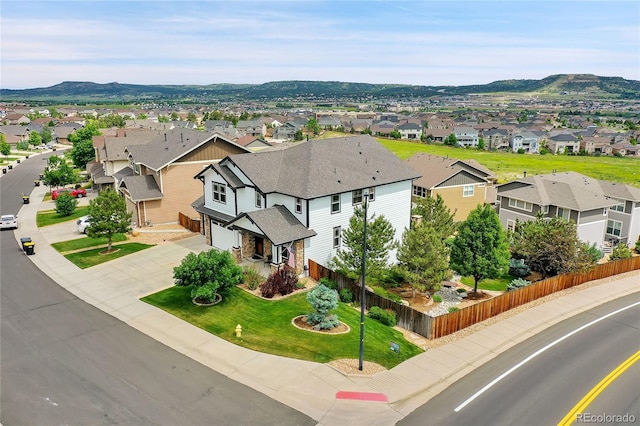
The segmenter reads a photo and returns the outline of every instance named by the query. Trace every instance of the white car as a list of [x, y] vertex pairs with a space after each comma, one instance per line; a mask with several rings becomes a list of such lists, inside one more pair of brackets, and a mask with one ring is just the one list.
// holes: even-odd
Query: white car
[[81, 233], [86, 234], [86, 230], [91, 224], [91, 217], [89, 216], [83, 216], [78, 219], [76, 223], [78, 232]]
[[0, 220], [0, 229], [18, 229], [18, 220], [17, 216], [13, 215], [1, 215]]

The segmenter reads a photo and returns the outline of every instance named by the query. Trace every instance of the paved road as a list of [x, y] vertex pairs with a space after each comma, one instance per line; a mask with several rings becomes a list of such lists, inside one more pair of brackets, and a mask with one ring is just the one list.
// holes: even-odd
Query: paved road
[[[494, 379], [535, 352], [577, 328], [609, 313], [637, 302], [640, 297], [637, 293], [613, 301], [566, 320], [516, 346], [451, 386], [398, 423], [403, 426], [432, 424], [437, 425], [555, 425], [597, 384], [620, 364], [640, 349], [640, 306], [633, 307], [599, 322], [571, 336], [537, 356], [509, 375], [457, 412], [456, 408]], [[639, 378], [640, 364], [626, 371], [585, 410], [590, 413], [627, 414], [634, 415], [636, 420], [640, 420], [640, 405], [638, 401], [640, 394]]]
[[[1, 314], [0, 347], [2, 361], [0, 365], [0, 421], [5, 426], [20, 425], [79, 424], [182, 424], [311, 425], [317, 423], [310, 418], [248, 387], [235, 382], [152, 339], [79, 299], [59, 286], [39, 270], [20, 250], [11, 231], [2, 231], [0, 235], [0, 310]], [[0, 205], [3, 213], [16, 213], [20, 207], [22, 192], [30, 193], [33, 181], [44, 166], [41, 155], [25, 161], [0, 178]]]

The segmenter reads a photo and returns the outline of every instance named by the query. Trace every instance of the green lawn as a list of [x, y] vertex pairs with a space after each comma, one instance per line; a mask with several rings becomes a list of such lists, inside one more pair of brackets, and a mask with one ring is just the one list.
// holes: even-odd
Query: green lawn
[[88, 206], [82, 206], [76, 208], [72, 214], [68, 216], [64, 216], [60, 215], [54, 210], [39, 211], [36, 216], [36, 222], [38, 227], [41, 227], [60, 223], [68, 221], [77, 219], [88, 214]]
[[[59, 242], [50, 245], [60, 253], [76, 250], [99, 246], [103, 246], [109, 243], [106, 237], [93, 238], [89, 237], [83, 237], [75, 239]], [[120, 233], [113, 236], [112, 242], [114, 243], [126, 241], [127, 239], [126, 235]]]
[[382, 145], [404, 160], [416, 153], [421, 152], [465, 160], [473, 159], [489, 169], [498, 177], [500, 184], [522, 176], [525, 170], [529, 175], [557, 172], [574, 171], [597, 179], [621, 182], [640, 187], [640, 160], [636, 158], [631, 158], [608, 156], [595, 157], [587, 156], [580, 156], [525, 154], [480, 151], [475, 149], [456, 148], [438, 144], [428, 144], [413, 142], [383, 139], [378, 139]]
[[[360, 312], [341, 302], [336, 312], [340, 320], [351, 327], [351, 331], [345, 334], [335, 335], [315, 333], [298, 329], [291, 324], [293, 318], [310, 312], [311, 308], [306, 299], [306, 293], [297, 294], [277, 301], [263, 300], [235, 286], [220, 304], [209, 307], [198, 307], [191, 302], [190, 289], [175, 286], [141, 299], [228, 341], [243, 347], [266, 353], [323, 363], [336, 359], [359, 357], [359, 326]], [[365, 340], [364, 359], [391, 368], [407, 359], [423, 352], [420, 348], [406, 341], [400, 332], [371, 319], [365, 318]], [[400, 354], [390, 350], [390, 342], [400, 343]], [[235, 328], [238, 323], [242, 326], [242, 338], [235, 337]]]
[[[505, 292], [509, 283], [517, 277], [506, 274], [496, 279], [487, 279], [481, 280], [478, 284], [478, 289], [492, 291], [500, 291]], [[462, 283], [473, 288], [474, 286], [474, 281], [473, 277], [462, 277], [460, 280]]]
[[113, 247], [119, 249], [113, 253], [105, 254], [101, 254], [105, 249], [105, 247], [68, 254], [63, 256], [80, 268], [84, 269], [106, 262], [152, 247], [153, 245], [138, 243], [124, 243]]

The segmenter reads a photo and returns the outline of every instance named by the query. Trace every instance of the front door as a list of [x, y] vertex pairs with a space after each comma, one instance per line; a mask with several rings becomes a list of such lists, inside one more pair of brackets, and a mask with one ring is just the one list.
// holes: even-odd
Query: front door
[[255, 236], [255, 255], [258, 256], [263, 257], [264, 255], [264, 241], [262, 237]]

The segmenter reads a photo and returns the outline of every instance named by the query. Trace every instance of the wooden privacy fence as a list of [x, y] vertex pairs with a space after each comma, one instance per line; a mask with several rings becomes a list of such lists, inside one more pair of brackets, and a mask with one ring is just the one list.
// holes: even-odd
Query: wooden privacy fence
[[187, 216], [180, 212], [179, 213], [179, 221], [180, 225], [193, 232], [200, 232], [200, 219], [193, 219]]
[[427, 338], [434, 339], [448, 335], [509, 310], [550, 294], [582, 284], [586, 282], [596, 280], [631, 271], [640, 269], [640, 255], [628, 259], [624, 259], [597, 265], [588, 272], [579, 274], [565, 274], [556, 276], [536, 282], [530, 285], [475, 304], [454, 312], [433, 318], [432, 334]]
[[[429, 339], [434, 339], [448, 335], [509, 310], [550, 294], [582, 284], [586, 282], [609, 277], [631, 271], [640, 269], [640, 255], [628, 259], [624, 259], [597, 265], [587, 272], [579, 274], [563, 274], [539, 281], [530, 285], [475, 304], [451, 313], [436, 317], [432, 317], [411, 307], [399, 304], [393, 301], [366, 290], [365, 303], [366, 309], [375, 306], [396, 311], [398, 326], [421, 335]], [[350, 289], [354, 296], [354, 300], [359, 303], [361, 290], [360, 286], [354, 281], [318, 264], [309, 259], [309, 275], [316, 280], [323, 278], [329, 278], [337, 283], [339, 289], [346, 288]]]
[[[403, 305], [365, 289], [365, 308], [368, 309], [373, 306], [378, 306], [383, 309], [390, 309], [396, 313], [398, 326], [421, 335], [428, 338], [431, 333], [431, 326], [433, 318], [408, 306]], [[327, 278], [336, 282], [339, 290], [343, 288], [348, 288], [352, 292], [355, 302], [361, 303], [361, 288], [357, 282], [325, 267], [314, 262], [313, 260], [309, 259], [309, 276], [318, 281], [322, 278]]]

